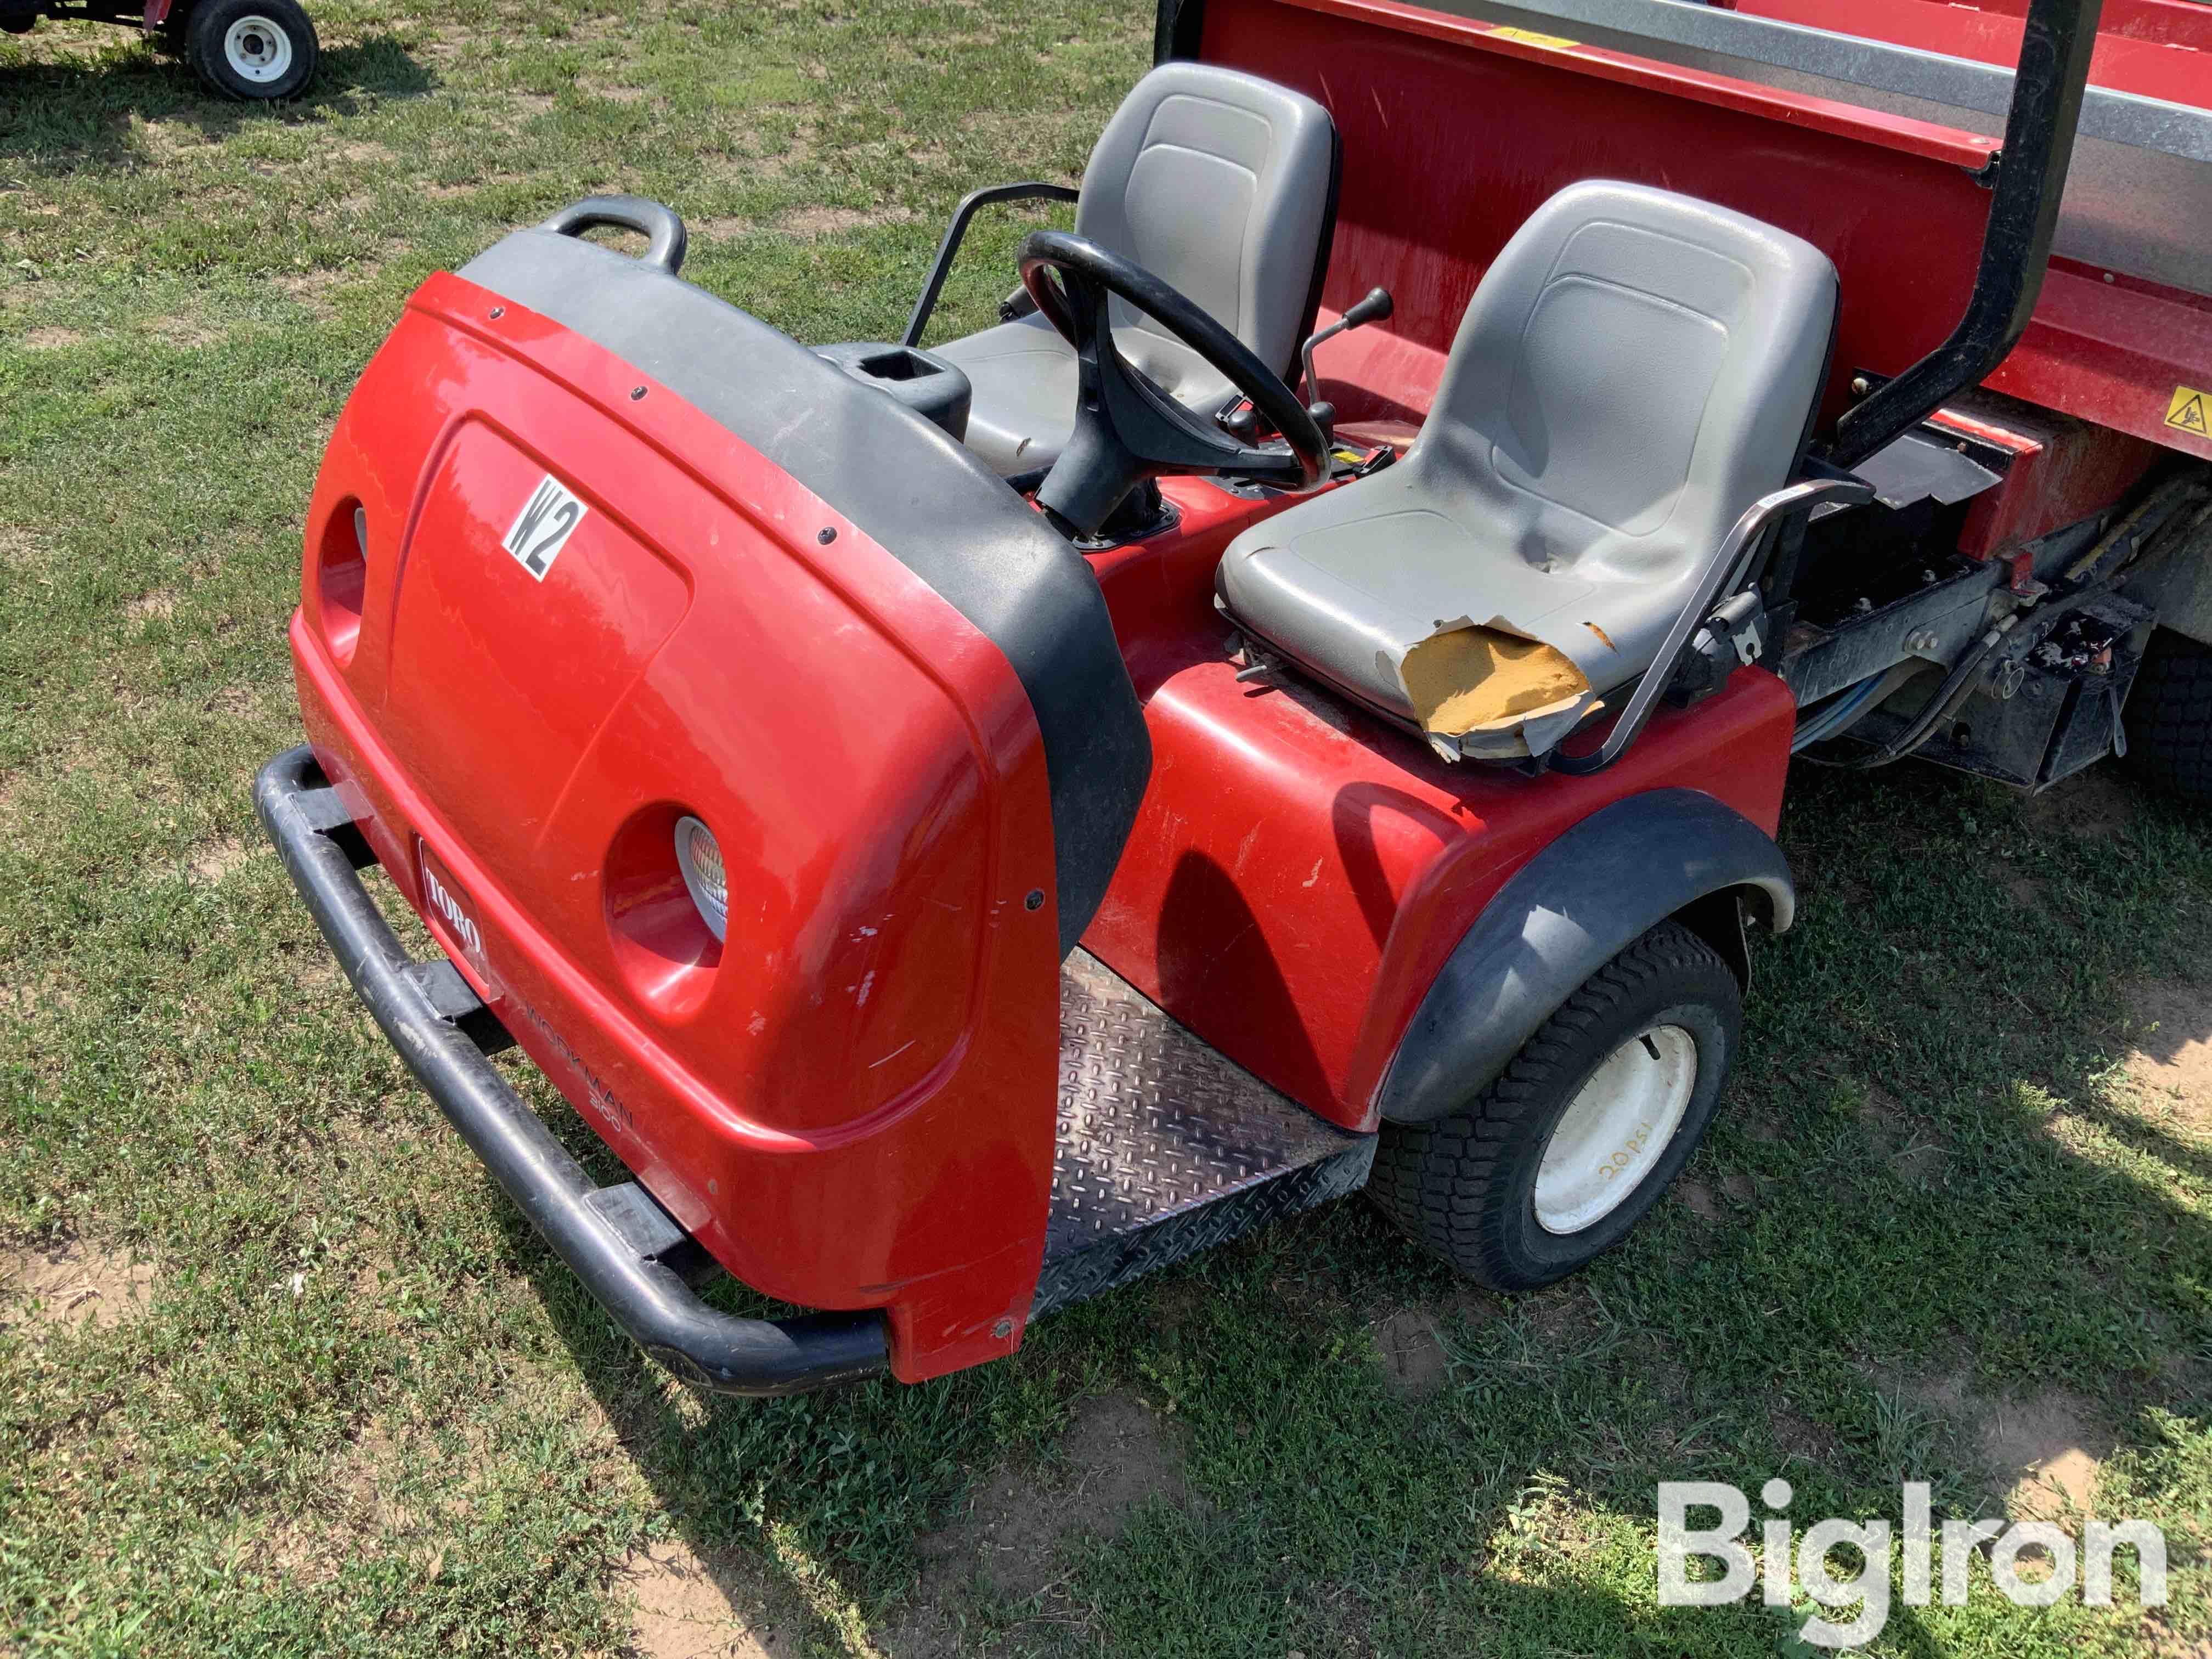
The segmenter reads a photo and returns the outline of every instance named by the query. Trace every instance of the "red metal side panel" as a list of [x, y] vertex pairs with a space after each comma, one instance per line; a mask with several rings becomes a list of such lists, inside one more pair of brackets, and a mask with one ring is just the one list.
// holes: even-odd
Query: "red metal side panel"
[[1319, 1113], [1356, 1130], [1374, 1127], [1373, 1098], [1406, 1024], [1453, 946], [1510, 874], [1573, 823], [1614, 799], [1653, 787], [1688, 787], [1711, 793], [1771, 833], [1778, 821], [1796, 706], [1785, 686], [1765, 671], [1741, 671], [1725, 692], [1685, 712], [1663, 711], [1619, 764], [1591, 778], [1527, 778], [1439, 760], [1421, 745], [1310, 688], [1240, 684], [1207, 603], [1213, 566], [1228, 538], [1268, 511], [1192, 479], [1164, 482], [1183, 514], [1180, 535], [1110, 552], [1094, 560], [1147, 709], [1155, 764], [1143, 811], [1086, 945], [1180, 1020], [1244, 1066]]
[[[1387, 331], [1437, 352], [1448, 349], [1468, 299], [1504, 242], [1539, 205], [1567, 184], [1595, 176], [1646, 183], [1729, 205], [1803, 236], [1831, 254], [1841, 270], [1842, 307], [1827, 412], [1840, 410], [1853, 369], [1896, 374], [1943, 338], [1970, 292], [1989, 196], [1972, 178], [1995, 145], [1978, 137], [1586, 47], [1534, 45], [1480, 24], [1382, 0], [1208, 0], [1201, 55], [1299, 88], [1332, 110], [1345, 143], [1340, 220], [1324, 299], [1340, 308], [1377, 283], [1392, 289], [1397, 307]], [[1382, 398], [1344, 411], [1348, 419], [1419, 416]]]
[[[1854, 372], [1895, 374], [1942, 341], [1970, 294], [1990, 196], [1971, 176], [1997, 147], [1994, 139], [1382, 0], [1208, 0], [1200, 55], [1298, 87], [1331, 108], [1346, 141], [1340, 218], [1324, 302], [1339, 309], [1378, 283], [1397, 296], [1395, 319], [1323, 349], [1345, 419], [1420, 419], [1463, 308], [1499, 247], [1536, 206], [1569, 182], [1601, 175], [1647, 183], [1729, 205], [1802, 235], [1830, 254], [1841, 275], [1841, 312], [1824, 422], [1840, 412]], [[2197, 391], [2212, 422], [2212, 300], [2056, 260], [2027, 336], [1988, 383], [1993, 389], [2187, 453], [2212, 459], [2212, 435], [2169, 415]], [[2187, 21], [2206, 8], [2161, 0], [2118, 0], [2106, 27], [2106, 49], [2154, 52], [2190, 103], [2212, 106], [2212, 23]], [[2014, 22], [1968, 9], [1957, 29], [2018, 33]], [[1952, 10], [1930, 0], [1881, 0], [1907, 18]], [[1818, 10], [1822, 0], [1771, 0]]]
[[2031, 326], [2018, 346], [1985, 384], [1990, 388], [2199, 457], [2212, 457], [2212, 301], [2063, 261], [2054, 261]]
[[[1023, 688], [998, 650], [903, 565], [726, 430], [599, 348], [453, 276], [436, 276], [417, 295], [339, 422], [310, 509], [305, 604], [292, 632], [304, 716], [319, 758], [358, 812], [386, 870], [526, 1048], [627, 1164], [734, 1274], [766, 1292], [811, 1307], [886, 1307], [898, 1375], [918, 1379], [1008, 1352], [1018, 1342], [1041, 1256], [1050, 1182], [1058, 1042], [1056, 915], [1022, 902], [1032, 888], [1052, 892], [1052, 834], [1042, 744]], [[540, 582], [499, 544], [529, 489], [548, 471], [575, 489], [589, 511]], [[731, 872], [727, 942], [705, 933], [667, 852], [679, 811], [714, 827]], [[319, 551], [361, 502], [371, 527], [357, 642], [331, 626]], [[422, 850], [471, 915], [480, 945], [422, 900]]]

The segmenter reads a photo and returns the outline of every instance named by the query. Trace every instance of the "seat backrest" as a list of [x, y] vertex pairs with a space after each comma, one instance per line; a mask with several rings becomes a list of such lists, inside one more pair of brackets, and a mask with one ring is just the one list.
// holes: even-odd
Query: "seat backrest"
[[[1213, 316], [1268, 365], [1287, 370], [1311, 326], [1333, 233], [1338, 164], [1336, 129], [1326, 109], [1304, 95], [1251, 76], [1210, 64], [1174, 60], [1152, 70], [1125, 99], [1099, 138], [1082, 180], [1075, 232], [1146, 267]], [[1117, 300], [1113, 319], [1117, 337], [1131, 330], [1173, 347], [1170, 360], [1195, 356]]]
[[1534, 566], [1595, 578], [1662, 582], [1686, 578], [1717, 548], [1746, 506], [1785, 483], [1797, 463], [1827, 368], [1838, 284], [1832, 262], [1813, 245], [1750, 217], [1690, 198], [1638, 185], [1593, 179], [1560, 191], [1524, 222], [1484, 276], [1457, 333], [1429, 421], [1404, 464], [1439, 490], [1474, 493], [1474, 514]]

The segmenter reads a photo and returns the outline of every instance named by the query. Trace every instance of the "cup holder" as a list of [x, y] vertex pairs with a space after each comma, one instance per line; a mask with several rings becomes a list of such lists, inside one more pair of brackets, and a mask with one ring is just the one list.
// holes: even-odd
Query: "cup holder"
[[817, 354], [854, 379], [872, 386], [923, 415], [957, 440], [964, 440], [973, 390], [964, 372], [951, 362], [929, 352], [893, 343], [848, 342], [817, 348]]

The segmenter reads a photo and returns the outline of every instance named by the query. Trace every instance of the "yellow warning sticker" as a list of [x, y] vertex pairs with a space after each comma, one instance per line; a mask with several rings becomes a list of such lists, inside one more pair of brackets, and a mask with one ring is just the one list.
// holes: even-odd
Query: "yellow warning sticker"
[[2212, 437], [2212, 393], [2186, 386], [2177, 386], [2165, 417], [2165, 424], [2201, 439]]
[[1510, 27], [1497, 27], [1489, 31], [1493, 36], [1518, 41], [1526, 44], [1556, 50], [1569, 50], [1577, 47], [1581, 43], [1576, 40]]

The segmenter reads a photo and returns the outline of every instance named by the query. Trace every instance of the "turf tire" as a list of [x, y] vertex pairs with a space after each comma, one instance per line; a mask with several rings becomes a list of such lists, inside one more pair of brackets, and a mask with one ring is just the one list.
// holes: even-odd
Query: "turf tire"
[[[228, 99], [260, 101], [291, 98], [302, 91], [313, 78], [319, 62], [319, 44], [313, 24], [297, 0], [196, 0], [183, 27], [184, 58], [208, 87]], [[256, 79], [232, 63], [228, 43], [234, 25], [255, 19], [281, 34], [289, 52], [280, 73], [271, 79]]]
[[[1565, 1277], [1620, 1241], [1651, 1207], [1695, 1151], [1710, 1123], [1741, 1036], [1741, 993], [1734, 974], [1715, 949], [1680, 924], [1668, 921], [1645, 933], [1591, 975], [1532, 1036], [1500, 1076], [1458, 1113], [1421, 1124], [1384, 1124], [1367, 1193], [1385, 1215], [1417, 1243], [1476, 1281], [1504, 1292], [1530, 1290]], [[1625, 1200], [1576, 1233], [1554, 1235], [1537, 1222], [1535, 1180], [1554, 1128], [1601, 1062], [1638, 1034], [1667, 1024], [1684, 1027], [1697, 1043], [1697, 1074], [1673, 1139]]]
[[2155, 631], [2126, 702], [2124, 718], [2129, 743], [2129, 763], [2140, 776], [2198, 805], [2212, 804], [2212, 648], [2162, 627]]

